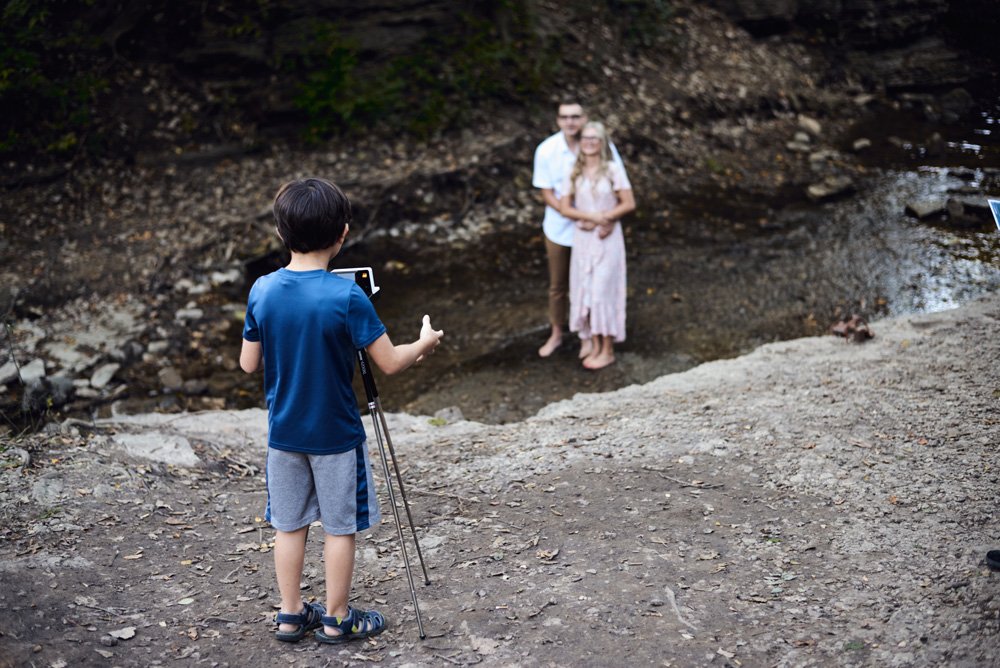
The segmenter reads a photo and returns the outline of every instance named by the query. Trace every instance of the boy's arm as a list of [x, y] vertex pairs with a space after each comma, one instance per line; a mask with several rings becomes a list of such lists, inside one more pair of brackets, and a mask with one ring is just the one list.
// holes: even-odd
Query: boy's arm
[[429, 315], [424, 315], [418, 340], [409, 344], [393, 345], [387, 333], [383, 334], [366, 348], [371, 359], [382, 372], [391, 375], [401, 372], [435, 349], [443, 335], [443, 330], [432, 330]]
[[260, 342], [253, 342], [243, 339], [242, 347], [240, 355], [240, 365], [243, 370], [248, 373], [253, 373], [261, 368], [262, 358], [262, 348]]

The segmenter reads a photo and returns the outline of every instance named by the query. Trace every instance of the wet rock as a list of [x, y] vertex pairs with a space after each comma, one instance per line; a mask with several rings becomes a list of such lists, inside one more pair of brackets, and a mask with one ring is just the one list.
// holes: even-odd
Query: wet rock
[[926, 200], [907, 203], [904, 210], [906, 214], [920, 219], [924, 219], [935, 215], [939, 215], [945, 213], [946, 207], [944, 200]]
[[839, 196], [847, 194], [853, 191], [855, 186], [852, 179], [848, 176], [844, 175], [838, 176], [829, 176], [817, 183], [808, 186], [807, 190], [807, 194], [809, 198], [815, 201], [822, 201], [832, 199]]
[[938, 102], [942, 122], [950, 124], [956, 123], [969, 113], [975, 105], [975, 101], [971, 94], [963, 88], [955, 88], [940, 98]]
[[978, 226], [992, 219], [992, 214], [984, 199], [976, 198], [962, 198], [952, 197], [947, 200], [946, 206], [949, 222], [955, 225], [963, 227], [973, 227]]
[[852, 150], [855, 152], [860, 152], [866, 150], [871, 147], [872, 143], [870, 139], [864, 138], [857, 138], [852, 144]]
[[122, 365], [115, 363], [108, 363], [97, 368], [90, 378], [90, 385], [96, 389], [101, 389], [107, 386]]

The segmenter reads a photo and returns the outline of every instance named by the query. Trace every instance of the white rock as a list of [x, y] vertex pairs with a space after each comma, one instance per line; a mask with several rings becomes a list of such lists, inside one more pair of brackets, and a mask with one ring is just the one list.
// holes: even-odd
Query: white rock
[[43, 360], [39, 359], [36, 359], [21, 367], [20, 374], [23, 381], [26, 384], [34, 380], [37, 380], [45, 377], [45, 364]]
[[799, 115], [798, 120], [798, 127], [808, 133], [813, 137], [817, 137], [821, 134], [822, 130], [820, 123], [813, 118], [803, 115]]
[[0, 367], [0, 385], [5, 385], [17, 379], [18, 373], [16, 364], [11, 360]]
[[90, 378], [90, 385], [97, 390], [106, 387], [120, 368], [120, 365], [116, 363], [108, 363], [97, 368]]
[[195, 467], [200, 465], [201, 461], [192, 449], [189, 441], [182, 436], [153, 431], [140, 434], [132, 434], [124, 433], [113, 435], [113, 441], [123, 449], [127, 455], [158, 462], [187, 467]]

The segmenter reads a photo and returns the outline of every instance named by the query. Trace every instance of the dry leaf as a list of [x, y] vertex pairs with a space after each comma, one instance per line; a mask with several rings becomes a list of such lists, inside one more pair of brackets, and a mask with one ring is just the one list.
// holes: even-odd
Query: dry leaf
[[136, 627], [132, 626], [128, 626], [118, 630], [109, 632], [109, 636], [123, 640], [130, 639], [135, 636]]

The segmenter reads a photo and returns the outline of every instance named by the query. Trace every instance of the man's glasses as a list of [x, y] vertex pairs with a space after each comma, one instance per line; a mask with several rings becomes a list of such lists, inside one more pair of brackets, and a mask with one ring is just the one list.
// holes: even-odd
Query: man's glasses
[[559, 120], [580, 120], [583, 116], [579, 114], [563, 115], [561, 114], [557, 116]]

